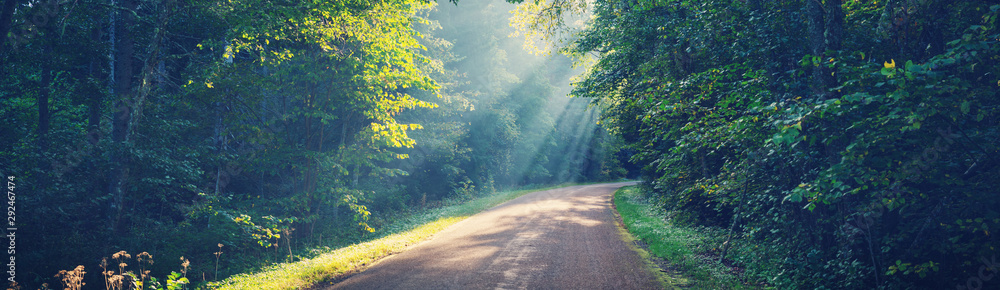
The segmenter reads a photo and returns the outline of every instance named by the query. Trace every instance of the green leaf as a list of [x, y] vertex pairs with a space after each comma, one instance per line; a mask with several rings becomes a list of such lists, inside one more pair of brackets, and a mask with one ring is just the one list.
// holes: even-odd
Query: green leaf
[[970, 102], [968, 101], [963, 101], [960, 106], [961, 112], [964, 114], [968, 114], [970, 110]]

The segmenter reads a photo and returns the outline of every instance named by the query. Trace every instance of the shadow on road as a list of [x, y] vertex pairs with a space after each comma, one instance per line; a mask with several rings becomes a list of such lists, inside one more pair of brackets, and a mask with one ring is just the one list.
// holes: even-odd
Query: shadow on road
[[527, 289], [549, 288], [576, 289], [617, 289], [660, 288], [656, 278], [644, 269], [644, 261], [623, 242], [617, 230], [611, 206], [610, 194], [617, 188], [628, 184], [618, 183], [569, 187], [528, 194], [456, 224], [438, 234], [431, 240], [414, 246], [406, 251], [379, 261], [364, 271], [331, 286], [327, 289]]

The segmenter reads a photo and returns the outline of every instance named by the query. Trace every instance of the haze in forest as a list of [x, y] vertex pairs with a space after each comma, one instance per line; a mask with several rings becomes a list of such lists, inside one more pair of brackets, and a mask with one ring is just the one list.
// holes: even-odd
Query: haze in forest
[[146, 281], [145, 271], [162, 282], [189, 279], [193, 288], [232, 284], [270, 266], [307, 261], [349, 245], [435, 222], [416, 218], [521, 190], [573, 182], [600, 182], [633, 178], [641, 182], [622, 191], [653, 228], [628, 228], [698, 288], [995, 288], [999, 197], [996, 186], [1000, 172], [1000, 36], [997, 1], [894, 0], [872, 1], [837, 0], [535, 1], [302, 1], [3, 0], [0, 15], [0, 173], [8, 181], [8, 257], [17, 261], [12, 276], [27, 289], [73, 281], [110, 288], [109, 279]]
[[145, 282], [145, 269], [161, 280], [185, 262], [185, 275], [198, 285], [284, 261], [297, 261], [316, 255], [318, 249], [342, 246], [387, 234], [387, 226], [404, 215], [509, 190], [573, 182], [613, 180], [626, 177], [611, 136], [598, 123], [599, 110], [589, 108], [589, 100], [569, 98], [571, 77], [581, 72], [568, 57], [556, 53], [544, 56], [527, 53], [508, 20], [515, 5], [504, 2], [432, 3], [277, 3], [268, 1], [198, 2], [128, 0], [116, 2], [5, 1], [3, 61], [3, 170], [17, 196], [17, 245], [16, 250], [18, 281], [22, 286], [58, 285], [60, 279], [79, 274], [71, 266], [84, 265], [90, 286], [130, 271]]

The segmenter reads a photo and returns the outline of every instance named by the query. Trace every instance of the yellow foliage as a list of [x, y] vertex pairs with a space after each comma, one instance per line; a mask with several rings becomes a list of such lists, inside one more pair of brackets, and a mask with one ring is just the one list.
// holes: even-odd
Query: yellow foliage
[[894, 59], [890, 59], [892, 60], [889, 62], [885, 62], [884, 64], [885, 68], [895, 68], [895, 64]]

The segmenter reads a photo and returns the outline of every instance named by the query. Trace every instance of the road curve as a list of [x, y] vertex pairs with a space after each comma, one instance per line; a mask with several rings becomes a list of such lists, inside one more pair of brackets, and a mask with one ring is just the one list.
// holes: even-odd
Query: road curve
[[661, 287], [655, 276], [646, 269], [644, 260], [624, 242], [620, 235], [612, 212], [610, 195], [618, 188], [631, 183], [617, 183], [568, 187], [531, 193], [471, 217], [440, 232], [432, 239], [414, 246], [401, 253], [385, 258], [366, 269], [338, 283], [319, 289], [653, 289]]

